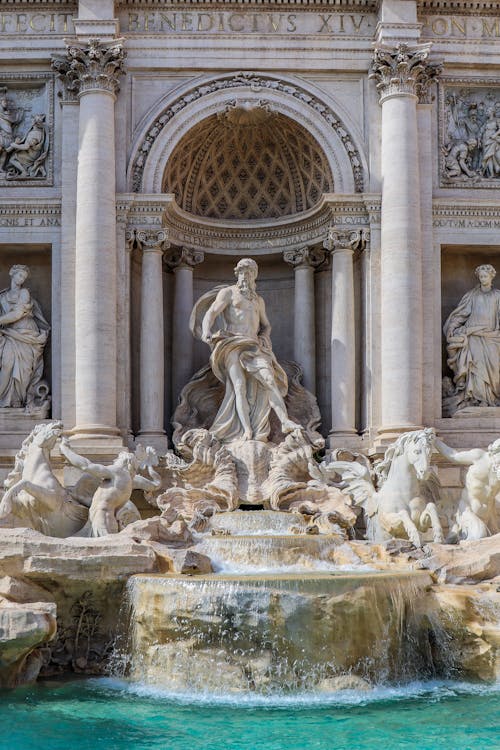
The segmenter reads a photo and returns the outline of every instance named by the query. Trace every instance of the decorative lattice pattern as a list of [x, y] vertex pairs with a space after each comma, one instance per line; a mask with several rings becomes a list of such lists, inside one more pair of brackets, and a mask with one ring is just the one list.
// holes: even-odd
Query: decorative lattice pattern
[[213, 115], [197, 125], [180, 141], [169, 160], [164, 176], [163, 191], [175, 194], [178, 205], [189, 213], [210, 218], [240, 220], [274, 218], [301, 212], [316, 205], [324, 192], [333, 192], [333, 179], [326, 158], [316, 142], [304, 128], [283, 115], [261, 112], [261, 116], [254, 118], [235, 118]]

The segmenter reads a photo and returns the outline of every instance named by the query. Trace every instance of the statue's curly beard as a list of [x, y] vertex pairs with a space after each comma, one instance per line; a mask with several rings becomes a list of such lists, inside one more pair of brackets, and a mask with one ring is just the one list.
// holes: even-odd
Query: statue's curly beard
[[246, 279], [242, 279], [237, 281], [237, 286], [241, 294], [246, 298], [250, 300], [255, 299], [257, 296], [256, 288], [255, 287], [255, 283], [250, 281], [250, 282]]

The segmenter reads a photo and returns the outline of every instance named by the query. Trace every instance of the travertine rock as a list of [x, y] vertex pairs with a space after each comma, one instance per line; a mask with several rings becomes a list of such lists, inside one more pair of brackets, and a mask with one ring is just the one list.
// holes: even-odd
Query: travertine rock
[[429, 570], [440, 583], [469, 583], [490, 580], [500, 575], [500, 534], [497, 535], [474, 541], [464, 541], [456, 545], [445, 545], [431, 544], [426, 547], [428, 555], [420, 561], [420, 566]]
[[18, 684], [34, 681], [42, 664], [39, 649], [47, 644], [54, 638], [57, 629], [56, 622], [56, 604], [47, 602], [41, 602], [22, 604], [15, 603], [2, 598], [0, 602], [0, 687], [12, 687]]
[[[427, 598], [427, 609], [431, 618], [437, 618], [446, 634], [445, 652], [441, 655], [450, 670], [454, 669], [467, 678], [493, 682], [500, 677], [500, 593], [495, 585], [483, 584], [472, 586], [435, 586]], [[432, 614], [433, 603], [436, 609]]]
[[138, 543], [123, 535], [113, 535], [109, 537], [92, 539], [79, 538], [59, 539], [46, 536], [30, 529], [1, 529], [0, 534], [0, 570], [3, 575], [41, 580], [45, 578], [52, 580], [105, 581], [125, 579], [129, 575], [139, 572], [155, 572], [156, 568], [155, 553], [146, 543]]
[[192, 534], [187, 524], [182, 518], [178, 518], [170, 523], [168, 519], [161, 516], [135, 522], [127, 526], [121, 533], [121, 537], [126, 536], [138, 542], [145, 541], [157, 542], [170, 547], [187, 547], [194, 543]]
[[173, 570], [178, 573], [192, 575], [194, 574], [199, 575], [208, 574], [213, 572], [212, 564], [210, 558], [206, 555], [194, 550], [180, 551], [172, 550], [171, 554], [173, 561]]

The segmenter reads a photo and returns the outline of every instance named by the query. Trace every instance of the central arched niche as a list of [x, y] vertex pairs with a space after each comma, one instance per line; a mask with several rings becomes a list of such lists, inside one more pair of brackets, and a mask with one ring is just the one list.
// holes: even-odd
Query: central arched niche
[[316, 141], [304, 127], [285, 115], [271, 110], [268, 106], [243, 105], [239, 104], [206, 118], [194, 126], [177, 144], [168, 161], [163, 178], [162, 192], [175, 194], [177, 204], [188, 213], [213, 219], [237, 220], [271, 219], [301, 213], [319, 204], [323, 193], [334, 192], [334, 181], [326, 156]]

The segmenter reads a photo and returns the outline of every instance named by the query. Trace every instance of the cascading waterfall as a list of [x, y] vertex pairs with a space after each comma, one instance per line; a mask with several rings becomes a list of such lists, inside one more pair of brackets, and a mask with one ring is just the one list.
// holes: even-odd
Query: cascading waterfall
[[266, 694], [321, 691], [414, 679], [434, 673], [433, 647], [436, 637], [429, 619], [417, 606], [431, 580], [427, 573], [406, 571], [393, 573], [318, 573], [307, 575], [199, 576], [195, 577], [138, 575], [130, 579], [127, 592], [130, 609], [130, 625], [128, 635], [128, 674], [135, 681], [148, 683], [178, 693], [203, 693], [220, 694], [253, 691]]
[[[354, 566], [358, 571], [373, 569], [364, 565], [351, 548], [340, 544], [337, 537], [325, 535], [314, 536], [284, 535], [275, 536], [239, 535], [235, 537], [227, 536], [214, 536], [204, 539], [195, 549], [211, 558], [214, 569], [217, 573], [240, 574], [300, 572], [308, 573], [316, 572], [340, 571], [345, 568], [352, 570]], [[343, 559], [347, 556], [349, 560], [349, 565], [338, 565], [338, 547], [342, 547]]]

